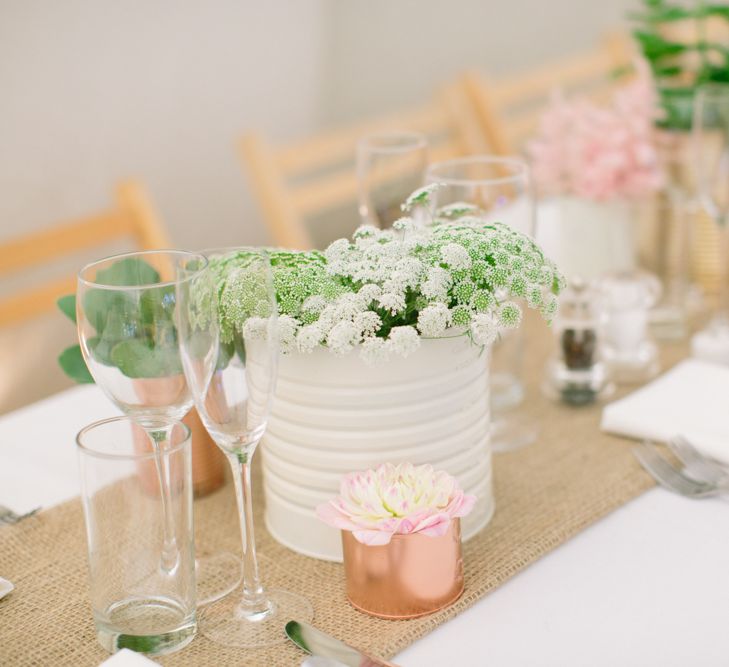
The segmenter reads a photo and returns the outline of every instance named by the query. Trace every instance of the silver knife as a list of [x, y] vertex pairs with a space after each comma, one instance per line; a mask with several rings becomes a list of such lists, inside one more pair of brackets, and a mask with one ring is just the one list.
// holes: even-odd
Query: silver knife
[[347, 667], [398, 667], [394, 663], [366, 654], [323, 632], [306, 623], [294, 621], [289, 621], [285, 627], [286, 634], [298, 647], [313, 655], [329, 658], [337, 661]]

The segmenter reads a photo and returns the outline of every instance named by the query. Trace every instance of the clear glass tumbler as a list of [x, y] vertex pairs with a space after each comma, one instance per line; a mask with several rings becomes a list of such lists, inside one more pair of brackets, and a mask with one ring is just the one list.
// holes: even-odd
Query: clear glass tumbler
[[[530, 236], [534, 236], [535, 212], [532, 186], [527, 164], [519, 158], [484, 156], [474, 156], [435, 163], [429, 168], [426, 177], [426, 184], [442, 184], [433, 197], [437, 208], [457, 203], [465, 203], [475, 206], [475, 214], [487, 221], [498, 221]], [[510, 451], [532, 443], [536, 437], [536, 425], [518, 407], [523, 403], [525, 392], [522, 377], [522, 363], [524, 348], [524, 328], [502, 331], [492, 350], [491, 373], [492, 447], [495, 451]]]
[[365, 136], [359, 140], [357, 147], [357, 172], [359, 196], [359, 212], [363, 223], [370, 224], [380, 228], [390, 227], [394, 221], [402, 216], [401, 204], [410, 193], [422, 186], [427, 167], [428, 157], [427, 142], [425, 136], [412, 132], [388, 132]]
[[118, 417], [93, 423], [81, 430], [77, 437], [82, 495], [88, 542], [91, 604], [98, 640], [105, 649], [113, 653], [123, 648], [154, 655], [169, 653], [186, 646], [196, 633], [196, 601], [190, 431], [184, 424], [160, 416], [156, 425], [170, 434], [161, 447], [148, 438], [144, 429], [128, 417]]

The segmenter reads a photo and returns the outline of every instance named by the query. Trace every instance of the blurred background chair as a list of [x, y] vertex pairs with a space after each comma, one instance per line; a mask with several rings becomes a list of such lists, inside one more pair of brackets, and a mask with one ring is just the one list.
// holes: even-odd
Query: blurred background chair
[[632, 57], [631, 44], [627, 35], [617, 32], [607, 34], [594, 49], [562, 59], [545, 63], [536, 68], [500, 78], [490, 78], [478, 72], [470, 72], [465, 77], [465, 85], [473, 101], [479, 120], [492, 152], [502, 155], [513, 155], [521, 152], [527, 140], [536, 133], [540, 113], [556, 90], [563, 90], [567, 95], [580, 94], [598, 101], [606, 100], [616, 86], [620, 74], [629, 73]]
[[56, 308], [56, 301], [59, 297], [76, 291], [76, 272], [83, 263], [102, 256], [134, 249], [148, 249], [170, 247], [170, 242], [166, 230], [156, 215], [144, 188], [136, 182], [125, 182], [118, 185], [113, 203], [107, 210], [8, 240], [0, 244], [0, 276], [3, 280], [3, 290], [0, 299], [0, 413], [4, 412], [57, 391], [72, 384], [57, 366], [56, 359], [65, 347], [76, 340], [76, 329]]
[[357, 216], [358, 182], [354, 163], [357, 142], [363, 137], [396, 131], [416, 132], [424, 135], [428, 143], [428, 160], [432, 162], [463, 155], [482, 153], [487, 150], [487, 143], [463, 81], [441, 89], [429, 103], [420, 107], [333, 130], [284, 146], [273, 147], [259, 133], [249, 132], [240, 140], [240, 153], [244, 167], [248, 174], [252, 191], [274, 244], [280, 247], [306, 249], [324, 247], [334, 239], [350, 234], [361, 222]]

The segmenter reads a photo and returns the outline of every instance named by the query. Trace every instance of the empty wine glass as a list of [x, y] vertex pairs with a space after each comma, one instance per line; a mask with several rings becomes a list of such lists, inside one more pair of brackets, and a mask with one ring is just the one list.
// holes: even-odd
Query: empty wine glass
[[714, 84], [700, 87], [695, 101], [692, 138], [696, 179], [699, 197], [704, 208], [717, 224], [720, 234], [719, 246], [720, 256], [720, 274], [718, 288], [717, 309], [708, 327], [696, 335], [692, 342], [696, 355], [729, 364], [729, 84]]
[[426, 137], [418, 133], [410, 132], [389, 132], [364, 136], [357, 144], [357, 172], [359, 192], [359, 212], [363, 223], [370, 224], [380, 228], [387, 228], [402, 215], [400, 205], [410, 193], [422, 185], [428, 161]]
[[[442, 184], [433, 195], [436, 208], [457, 204], [468, 204], [472, 209], [469, 214], [477, 215], [487, 222], [502, 222], [523, 233], [534, 236], [535, 212], [528, 166], [518, 158], [486, 156], [474, 156], [435, 163], [427, 171], [426, 184]], [[524, 341], [524, 328], [502, 331], [492, 350], [491, 371], [492, 446], [495, 451], [509, 451], [532, 443], [536, 437], [536, 427], [532, 420], [519, 409], [524, 399], [524, 384], [522, 378], [522, 365]]]
[[235, 647], [262, 647], [286, 641], [283, 625], [291, 618], [309, 620], [312, 616], [311, 605], [304, 597], [282, 590], [264, 590], [260, 580], [255, 546], [251, 483], [251, 459], [266, 429], [276, 379], [278, 358], [277, 306], [269, 257], [265, 251], [251, 247], [234, 250], [209, 251], [210, 269], [178, 282], [178, 318], [184, 370], [202, 420], [213, 439], [227, 457], [233, 473], [238, 507], [243, 557], [243, 581], [241, 590], [208, 606], [201, 615], [199, 625], [201, 632], [214, 642]]
[[[94, 379], [115, 405], [142, 426], [161, 452], [169, 438], [169, 428], [160, 428], [158, 424], [182, 419], [192, 408], [193, 400], [183, 372], [175, 324], [176, 290], [179, 280], [191, 280], [194, 275], [205, 270], [207, 259], [202, 255], [182, 251], [162, 250], [129, 253], [110, 257], [87, 265], [79, 272], [76, 304], [78, 333], [83, 356]], [[199, 604], [204, 604], [229, 592], [240, 582], [240, 562], [231, 553], [219, 553], [201, 557], [195, 562]], [[169, 484], [166, 457], [159, 457], [157, 472], [163, 510], [169, 505]], [[168, 520], [167, 525], [164, 568], [175, 568], [177, 554], [172, 523]]]

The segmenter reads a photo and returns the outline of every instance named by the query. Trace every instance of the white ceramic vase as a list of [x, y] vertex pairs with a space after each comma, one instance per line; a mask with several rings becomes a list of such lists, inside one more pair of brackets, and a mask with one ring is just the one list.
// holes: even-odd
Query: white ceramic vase
[[594, 201], [572, 196], [562, 196], [546, 202], [540, 207], [537, 228], [537, 240], [549, 258], [553, 260], [568, 279], [579, 277], [589, 281], [613, 272], [631, 271], [636, 268], [635, 235], [635, 225], [633, 219], [633, 209], [630, 203], [624, 200]]
[[321, 348], [311, 353], [282, 356], [276, 395], [262, 449], [267, 529], [280, 543], [304, 555], [341, 562], [340, 532], [326, 525], [315, 516], [315, 507], [337, 495], [343, 474], [376, 466], [385, 462], [429, 463], [454, 475], [466, 492], [475, 494], [478, 500], [474, 511], [462, 521], [464, 539], [470, 538], [488, 523], [494, 511], [489, 435], [488, 350], [474, 345], [466, 335], [421, 341], [421, 347], [407, 358], [392, 358], [386, 363], [372, 366], [365, 363], [357, 351], [339, 356]]

